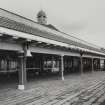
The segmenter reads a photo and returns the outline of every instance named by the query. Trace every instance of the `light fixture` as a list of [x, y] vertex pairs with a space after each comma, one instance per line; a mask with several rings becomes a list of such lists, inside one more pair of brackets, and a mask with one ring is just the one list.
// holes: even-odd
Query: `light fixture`
[[1, 34], [0, 32], [0, 36], [3, 36], [2, 32]]
[[39, 44], [43, 42], [39, 41], [36, 43], [40, 43]]
[[32, 55], [30, 50], [28, 48], [26, 52], [26, 57], [31, 57]]
[[31, 52], [29, 48], [29, 43], [27, 41], [26, 48], [27, 46], [26, 51], [26, 57], [31, 57], [32, 56]]
[[31, 39], [27, 39], [27, 42], [31, 42], [32, 40]]
[[14, 36], [13, 35], [13, 39], [18, 39], [20, 37]]

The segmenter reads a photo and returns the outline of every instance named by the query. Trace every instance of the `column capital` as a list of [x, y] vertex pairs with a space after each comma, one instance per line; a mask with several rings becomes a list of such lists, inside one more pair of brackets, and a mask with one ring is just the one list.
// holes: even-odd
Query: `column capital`
[[18, 56], [19, 58], [23, 58], [24, 56], [24, 51], [22, 50], [20, 51], [18, 51]]
[[81, 51], [80, 54], [81, 57], [83, 55], [83, 51]]

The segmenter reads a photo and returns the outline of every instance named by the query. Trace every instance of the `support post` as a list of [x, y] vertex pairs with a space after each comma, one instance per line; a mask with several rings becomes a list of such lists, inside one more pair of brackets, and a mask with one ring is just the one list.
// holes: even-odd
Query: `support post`
[[26, 79], [26, 57], [22, 56], [19, 58], [19, 67], [20, 65], [19, 69], [18, 73], [19, 71], [19, 82], [18, 89], [20, 90], [24, 90], [25, 89]]
[[64, 55], [61, 55], [61, 79], [64, 80]]
[[101, 59], [99, 57], [99, 71], [101, 71]]
[[96, 60], [96, 68], [97, 72], [99, 68], [98, 66], [99, 62], [98, 61], [98, 57]]
[[19, 59], [19, 72], [18, 70], [19, 74], [19, 82], [18, 89], [20, 90], [24, 90], [25, 89], [25, 85], [27, 81], [27, 78], [26, 73], [27, 75], [26, 70], [26, 62], [27, 58], [26, 55], [27, 49], [27, 45], [26, 47], [24, 44], [23, 49], [24, 52], [20, 54]]
[[94, 72], [94, 66], [93, 57], [92, 60], [92, 72]]
[[51, 60], [52, 66], [52, 73], [54, 68], [54, 62], [53, 64], [54, 59], [53, 55]]
[[41, 55], [40, 60], [40, 70], [39, 74], [42, 75], [43, 71], [43, 55]]
[[70, 58], [73, 60], [71, 60], [72, 64], [72, 71], [74, 71], [75, 70], [74, 65], [74, 57]]
[[81, 67], [80, 68], [81, 74], [83, 74], [83, 60], [82, 53], [80, 57], [80, 61], [81, 65], [80, 63]]
[[104, 60], [104, 72], [105, 70], [105, 58]]

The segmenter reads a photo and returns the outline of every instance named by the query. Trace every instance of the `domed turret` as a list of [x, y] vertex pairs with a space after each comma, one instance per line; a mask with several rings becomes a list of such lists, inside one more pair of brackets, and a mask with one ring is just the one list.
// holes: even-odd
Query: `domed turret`
[[47, 18], [46, 13], [42, 10], [38, 12], [37, 16], [37, 20], [39, 24], [45, 24], [43, 25], [47, 24]]

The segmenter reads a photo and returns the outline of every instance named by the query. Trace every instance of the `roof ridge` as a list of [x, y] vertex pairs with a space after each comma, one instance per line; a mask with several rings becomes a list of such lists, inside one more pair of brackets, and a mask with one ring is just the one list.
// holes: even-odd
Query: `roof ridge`
[[2, 10], [9, 13], [22, 18], [33, 22], [36, 23], [38, 22], [35, 22], [35, 21], [23, 16], [17, 13], [12, 12], [2, 8], [0, 8], [0, 10]]

